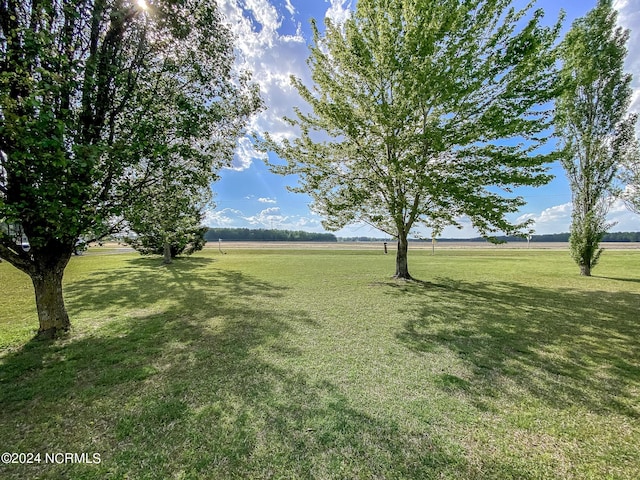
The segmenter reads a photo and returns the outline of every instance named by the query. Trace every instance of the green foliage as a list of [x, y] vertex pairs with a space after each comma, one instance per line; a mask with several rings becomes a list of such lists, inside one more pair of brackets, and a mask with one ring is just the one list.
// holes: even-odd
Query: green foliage
[[466, 215], [484, 236], [500, 230], [509, 234], [525, 226], [511, 224], [505, 217], [524, 203], [522, 198], [503, 194], [515, 186], [545, 184], [549, 179], [544, 165], [555, 156], [540, 154], [537, 148], [544, 143], [551, 118], [545, 106], [556, 95], [554, 45], [560, 24], [548, 29], [540, 25], [542, 13], [529, 7], [516, 12], [507, 0], [490, 1], [360, 0], [352, 17], [342, 25], [326, 24], [326, 33], [322, 36], [314, 23], [314, 42], [309, 60], [314, 85], [310, 88], [295, 78], [293, 83], [312, 111], [300, 110], [297, 118], [288, 121], [301, 129], [298, 138], [277, 143], [268, 137], [266, 144], [288, 163], [272, 166], [274, 172], [299, 175], [300, 185], [295, 189], [312, 195], [314, 209], [325, 218], [324, 227], [333, 231], [353, 222], [365, 222], [404, 242], [413, 227], [421, 223], [431, 228], [453, 224]]
[[211, 191], [209, 186], [210, 176], [184, 162], [175, 163], [158, 173], [158, 177], [149, 182], [145, 187], [145, 194], [124, 208], [123, 216], [128, 228], [128, 235], [126, 241], [142, 254], [160, 254], [165, 256], [165, 264], [181, 253], [189, 254], [202, 248], [205, 242], [204, 237], [207, 228], [200, 225], [203, 218], [202, 212], [211, 199]]
[[[157, 182], [157, 171], [167, 174], [186, 163], [189, 172], [212, 179], [214, 171], [231, 161], [236, 140], [251, 113], [261, 106], [255, 87], [250, 86], [246, 75], [234, 71], [233, 39], [221, 19], [216, 3], [203, 0], [157, 0], [144, 9], [133, 0], [0, 1], [0, 221], [21, 227], [32, 248], [26, 253], [0, 229], [0, 256], [36, 279], [54, 270], [60, 279], [78, 238], [98, 238], [118, 229], [124, 207], [141, 200], [151, 183]], [[49, 307], [38, 303], [45, 319]]]
[[622, 142], [624, 147], [621, 152], [622, 160], [619, 166], [619, 177], [623, 186], [620, 196], [631, 211], [640, 214], [640, 143], [635, 135], [632, 126], [636, 124], [637, 115], [634, 115], [635, 119], [628, 123], [629, 127], [621, 134], [625, 136]]
[[170, 257], [174, 258], [179, 255], [190, 255], [197, 251], [202, 250], [206, 242], [205, 237], [208, 227], [196, 225], [191, 228], [175, 232], [167, 239], [166, 232], [152, 231], [138, 236], [134, 238], [127, 237], [123, 240], [143, 255], [164, 255], [164, 250], [165, 240], [170, 244]]
[[599, 246], [609, 225], [605, 223], [605, 215], [597, 211], [588, 211], [585, 217], [581, 216], [579, 211], [574, 211], [572, 217], [571, 232], [569, 238], [570, 252], [573, 259], [579, 266], [583, 275], [590, 275], [592, 269], [596, 266], [603, 251]]
[[563, 91], [556, 104], [556, 125], [557, 133], [564, 145], [563, 165], [572, 188], [573, 210], [570, 244], [573, 257], [580, 267], [582, 274], [589, 275], [603, 251], [597, 246], [609, 226], [605, 220], [611, 198], [616, 172], [629, 147], [630, 134], [636, 121], [635, 116], [625, 117], [631, 98], [631, 75], [624, 73], [623, 68], [628, 32], [616, 26], [617, 13], [612, 7], [612, 0], [599, 0], [598, 5], [583, 18], [576, 20], [561, 46]]
[[[233, 80], [233, 43], [214, 6], [208, 2], [156, 2], [145, 12], [134, 2], [115, 0], [93, 3], [83, 0], [62, 3], [53, 1], [3, 4], [2, 36], [8, 40], [0, 58], [3, 73], [0, 78], [0, 102], [4, 119], [0, 128], [3, 176], [0, 215], [7, 223], [21, 223], [35, 252], [59, 242], [72, 245], [79, 236], [88, 233], [103, 234], [113, 216], [121, 213], [122, 207], [140, 195], [150, 173], [179, 156], [200, 164], [205, 173], [230, 160], [236, 135], [257, 101], [247, 90], [246, 82]], [[7, 258], [30, 261], [3, 239], [2, 247]]]

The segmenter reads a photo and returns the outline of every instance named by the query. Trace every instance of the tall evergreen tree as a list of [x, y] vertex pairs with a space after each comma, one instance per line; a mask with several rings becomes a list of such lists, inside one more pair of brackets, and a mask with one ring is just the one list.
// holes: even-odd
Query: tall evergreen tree
[[581, 275], [590, 276], [603, 251], [599, 244], [603, 236], [611, 225], [607, 223], [606, 217], [612, 198], [613, 184], [618, 166], [628, 148], [629, 132], [633, 127], [636, 117], [626, 116], [631, 97], [631, 76], [623, 71], [628, 31], [616, 26], [617, 12], [613, 9], [611, 0], [599, 0], [598, 5], [583, 18], [576, 20], [561, 45], [563, 91], [556, 104], [556, 129], [564, 147], [563, 165], [571, 186], [573, 208], [570, 241], [571, 255], [579, 266]]
[[355, 12], [342, 26], [327, 22], [324, 35], [313, 22], [314, 39], [309, 62], [314, 83], [311, 89], [295, 78], [292, 82], [313, 111], [288, 121], [301, 130], [297, 139], [278, 143], [267, 137], [266, 145], [288, 163], [271, 167], [278, 173], [299, 175], [299, 190], [311, 194], [314, 209], [325, 218], [324, 227], [333, 231], [353, 222], [365, 222], [398, 239], [395, 277], [410, 279], [407, 256], [409, 234], [419, 223], [431, 228], [443, 225], [457, 225], [461, 216], [467, 217], [482, 234], [490, 238], [497, 232], [513, 233], [525, 226], [510, 223], [505, 216], [523, 205], [523, 199], [509, 194], [513, 186], [545, 184], [549, 179], [544, 164], [554, 157], [535, 150], [546, 141], [543, 134], [552, 119], [544, 107], [555, 95], [555, 57], [553, 49], [560, 25], [549, 28], [541, 26], [542, 11], [528, 7], [519, 11], [510, 7], [511, 0], [358, 0]]

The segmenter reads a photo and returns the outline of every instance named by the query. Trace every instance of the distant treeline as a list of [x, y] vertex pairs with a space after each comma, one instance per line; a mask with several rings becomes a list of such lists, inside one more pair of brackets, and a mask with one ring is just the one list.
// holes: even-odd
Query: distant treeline
[[[219, 238], [225, 241], [248, 241], [315, 242], [394, 242], [395, 240], [387, 238], [379, 238], [362, 236], [356, 237], [343, 237], [337, 238], [333, 233], [315, 233], [311, 232], [270, 229], [224, 228], [209, 228], [205, 235], [205, 239], [210, 242], [217, 242]], [[640, 232], [613, 232], [605, 234], [602, 242], [640, 242]], [[533, 235], [530, 242], [569, 242], [569, 233]], [[438, 238], [437, 242], [482, 242], [487, 241], [481, 237], [464, 239], [450, 238]], [[527, 242], [526, 238], [515, 236], [501, 236], [496, 239], [502, 242]], [[412, 242], [431, 242], [430, 238], [423, 239], [411, 239]]]
[[[612, 232], [605, 234], [602, 240], [604, 242], [640, 242], [640, 232]], [[531, 238], [531, 242], [568, 242], [570, 233], [561, 233], [559, 234], [555, 234], [533, 235]], [[527, 242], [526, 238], [514, 236], [506, 236], [504, 237], [497, 237], [499, 241], [516, 242]], [[473, 239], [473, 241], [480, 241], [484, 240], [480, 236], [479, 238]]]
[[227, 228], [211, 228], [204, 234], [207, 241], [217, 241], [221, 239], [224, 241], [257, 241], [266, 242], [271, 241], [294, 242], [337, 242], [337, 238], [332, 233], [315, 233], [311, 232], [270, 229]]
[[[640, 232], [612, 232], [606, 234], [603, 238], [602, 242], [640, 242]], [[569, 233], [554, 234], [534, 235], [529, 239], [533, 242], [569, 242]], [[387, 238], [361, 237], [342, 237], [337, 240], [343, 242], [394, 242]], [[483, 242], [487, 240], [479, 236], [474, 238], [461, 239], [451, 238], [438, 238], [437, 242]], [[527, 242], [526, 238], [515, 236], [500, 236], [495, 238], [502, 242]], [[430, 238], [424, 239], [410, 239], [410, 241], [417, 242], [431, 242]]]

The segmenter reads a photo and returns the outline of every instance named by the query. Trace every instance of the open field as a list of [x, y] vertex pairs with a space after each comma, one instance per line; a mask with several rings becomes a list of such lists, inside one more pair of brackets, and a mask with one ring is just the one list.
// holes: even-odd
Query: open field
[[[210, 241], [205, 244], [205, 250], [213, 250], [220, 251], [243, 249], [272, 249], [305, 250], [309, 249], [320, 250], [374, 250], [383, 251], [383, 242], [247, 242], [224, 242]], [[518, 249], [541, 250], [568, 250], [568, 243], [558, 242], [531, 242], [529, 246], [524, 242], [513, 242], [496, 245], [485, 242], [451, 241], [436, 242], [435, 251], [455, 249], [480, 249], [503, 250]], [[113, 242], [109, 242], [99, 248], [91, 247], [86, 254], [127, 253], [134, 251], [131, 247]], [[640, 243], [632, 242], [604, 242], [600, 245], [607, 250], [640, 250]], [[419, 250], [427, 250], [432, 251], [433, 247], [431, 242], [410, 242], [410, 251]], [[388, 241], [388, 252], [395, 252], [395, 245], [393, 241]]]
[[[141, 258], [109, 246], [72, 259], [65, 277], [65, 296], [74, 327], [69, 337], [50, 343], [30, 340], [37, 323], [30, 280], [5, 262], [0, 265], [0, 452], [40, 453], [40, 463], [0, 465], [0, 478], [95, 479], [241, 478], [532, 479], [638, 479], [640, 470], [640, 249], [606, 251], [592, 278], [581, 278], [566, 249], [510, 248], [440, 248], [432, 257], [429, 244], [409, 254], [410, 271], [420, 282], [393, 281], [394, 255], [366, 248], [254, 248], [222, 244], [224, 256], [213, 247], [163, 268], [158, 258]], [[84, 459], [101, 463], [45, 462], [47, 453], [85, 453]]]
[[[205, 249], [225, 250], [230, 249], [287, 249], [302, 250], [309, 249], [332, 250], [374, 250], [383, 251], [383, 242], [376, 242], [370, 241], [368, 242], [250, 242], [223, 242], [219, 244], [215, 242], [206, 242]], [[455, 249], [480, 249], [503, 250], [519, 249], [540, 250], [569, 250], [569, 243], [557, 242], [531, 242], [529, 246], [524, 242], [514, 242], [502, 244], [492, 244], [487, 242], [449, 241], [436, 242], [435, 251]], [[640, 243], [632, 242], [602, 242], [601, 246], [607, 250], [640, 250]], [[427, 250], [432, 251], [434, 248], [430, 242], [409, 242], [409, 252], [416, 250]], [[395, 241], [388, 241], [388, 252], [395, 251]]]

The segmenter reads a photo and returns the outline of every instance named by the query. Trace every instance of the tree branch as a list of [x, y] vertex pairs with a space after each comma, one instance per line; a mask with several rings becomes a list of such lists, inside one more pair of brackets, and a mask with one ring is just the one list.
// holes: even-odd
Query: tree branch
[[33, 265], [32, 263], [24, 252], [19, 252], [9, 247], [3, 243], [0, 243], [0, 258], [4, 259], [17, 268], [25, 273], [29, 275], [33, 272]]

